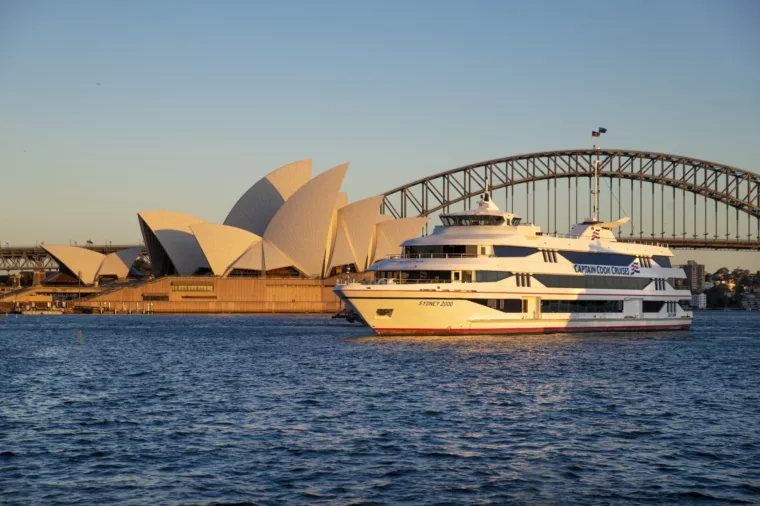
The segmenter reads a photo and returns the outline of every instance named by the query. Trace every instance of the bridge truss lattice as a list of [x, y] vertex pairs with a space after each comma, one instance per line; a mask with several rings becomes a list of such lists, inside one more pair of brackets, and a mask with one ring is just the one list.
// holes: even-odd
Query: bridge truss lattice
[[[485, 191], [486, 184], [496, 196], [501, 189], [508, 210], [523, 215], [527, 220], [542, 225], [547, 232], [557, 232], [560, 226], [580, 221], [591, 214], [590, 190], [594, 174], [594, 163], [598, 161], [599, 175], [607, 184], [602, 193], [608, 193], [609, 207], [602, 207], [603, 217], [613, 220], [628, 214], [632, 221], [616, 231], [620, 240], [640, 242], [664, 241], [674, 247], [760, 250], [760, 175], [713, 162], [670, 154], [614, 149], [584, 149], [552, 151], [520, 155], [486, 161], [442, 172], [385, 192], [382, 211], [395, 217], [428, 216], [460, 207], [471, 208], [473, 200]], [[589, 184], [579, 184], [585, 179]]]

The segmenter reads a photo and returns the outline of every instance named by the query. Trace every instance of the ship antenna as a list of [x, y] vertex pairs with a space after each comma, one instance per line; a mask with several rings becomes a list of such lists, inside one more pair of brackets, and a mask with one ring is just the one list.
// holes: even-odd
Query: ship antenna
[[[599, 186], [599, 152], [600, 146], [593, 145], [593, 150], [596, 151], [597, 156], [594, 162], [594, 192], [593, 190], [594, 197], [593, 218], [594, 222], [599, 222], [599, 195], [600, 191]], [[598, 130], [592, 131], [592, 137], [598, 137], [607, 132], [607, 128], [600, 127]]]

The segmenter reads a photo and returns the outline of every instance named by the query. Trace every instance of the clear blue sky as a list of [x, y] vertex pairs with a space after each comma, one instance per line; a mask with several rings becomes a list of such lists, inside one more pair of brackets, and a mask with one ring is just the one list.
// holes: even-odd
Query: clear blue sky
[[140, 210], [173, 209], [219, 223], [244, 190], [266, 173], [290, 161], [312, 157], [317, 173], [344, 161], [352, 162], [344, 187], [353, 201], [435, 172], [486, 159], [541, 150], [588, 147], [592, 127], [607, 126], [606, 146], [667, 152], [703, 158], [754, 171], [760, 171], [760, 1], [705, 1], [444, 2], [440, 1], [366, 2], [0, 1], [0, 172], [1, 197], [0, 241], [16, 244], [96, 241], [135, 242], [141, 238], [135, 214]]

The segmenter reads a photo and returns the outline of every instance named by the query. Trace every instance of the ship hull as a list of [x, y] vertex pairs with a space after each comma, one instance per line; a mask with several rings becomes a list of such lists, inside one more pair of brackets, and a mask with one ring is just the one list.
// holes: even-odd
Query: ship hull
[[[641, 305], [627, 302], [642, 300], [642, 294], [633, 294], [629, 296], [593, 294], [572, 294], [573, 298], [619, 299], [624, 310], [617, 313], [590, 313], [578, 314], [541, 312], [541, 297], [534, 294], [527, 294], [517, 299], [523, 301], [522, 312], [506, 313], [485, 305], [488, 296], [493, 297], [493, 292], [481, 292], [473, 290], [451, 291], [442, 292], [430, 290], [424, 292], [409, 290], [387, 290], [380, 286], [375, 285], [368, 287], [336, 287], [336, 292], [340, 298], [361, 315], [374, 332], [381, 336], [406, 335], [479, 335], [542, 334], [588, 332], [629, 332], [688, 330], [692, 320], [691, 313], [680, 310], [674, 312], [644, 313], [639, 310]], [[557, 298], [559, 294], [545, 294], [550, 298]]]

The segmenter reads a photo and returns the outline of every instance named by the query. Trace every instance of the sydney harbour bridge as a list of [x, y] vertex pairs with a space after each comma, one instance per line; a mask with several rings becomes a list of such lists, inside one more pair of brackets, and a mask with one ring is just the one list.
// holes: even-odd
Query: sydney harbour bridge
[[630, 216], [630, 221], [615, 231], [620, 241], [665, 243], [676, 249], [760, 250], [760, 175], [717, 163], [670, 154], [614, 149], [583, 149], [542, 152], [490, 160], [442, 172], [393, 189], [385, 194], [382, 211], [395, 217], [430, 216], [437, 213], [470, 208], [488, 186], [496, 203], [502, 208], [520, 215], [528, 222], [540, 225], [543, 232], [560, 233], [568, 231], [571, 225], [591, 216], [593, 181], [596, 169], [601, 179], [600, 216], [601, 221], [614, 221], [623, 216]]
[[[521, 215], [528, 222], [538, 224], [545, 233], [566, 233], [572, 225], [592, 215], [592, 186], [596, 169], [601, 179], [600, 217], [601, 221], [614, 221], [623, 216], [630, 216], [630, 221], [615, 230], [618, 240], [630, 242], [663, 243], [675, 249], [703, 249], [760, 251], [760, 175], [717, 163], [671, 154], [615, 149], [583, 149], [533, 153], [485, 161], [435, 174], [412, 182], [385, 193], [381, 211], [394, 217], [433, 216], [441, 212], [472, 208], [487, 186], [497, 204], [504, 210]], [[0, 271], [58, 269], [56, 264], [41, 247], [12, 247], [0, 244]], [[88, 245], [93, 250], [105, 253], [132, 246]]]

